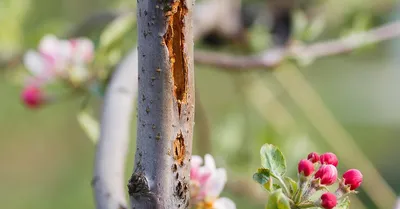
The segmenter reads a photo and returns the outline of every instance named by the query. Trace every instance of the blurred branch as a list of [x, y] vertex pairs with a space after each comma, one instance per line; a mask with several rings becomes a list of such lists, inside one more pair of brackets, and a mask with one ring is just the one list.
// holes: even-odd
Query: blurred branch
[[136, 47], [123, 59], [112, 76], [104, 98], [103, 110], [101, 121], [101, 127], [100, 138], [97, 146], [93, 184], [96, 200], [96, 209], [121, 209], [128, 208], [125, 193], [125, 184], [124, 179], [126, 156], [129, 142], [130, 124], [134, 100], [137, 94], [137, 75], [138, 55]]
[[394, 209], [400, 209], [400, 198], [398, 198], [394, 207]]
[[195, 56], [195, 63], [208, 65], [231, 70], [244, 70], [256, 68], [272, 68], [277, 66], [284, 60], [291, 57], [298, 58], [316, 59], [316, 58], [350, 52], [355, 49], [362, 47], [369, 44], [373, 44], [378, 42], [395, 38], [400, 36], [400, 21], [398, 21], [361, 33], [355, 34], [336, 40], [331, 40], [312, 44], [307, 46], [299, 45], [294, 45], [288, 48], [280, 48], [270, 49], [258, 55], [242, 56], [235, 56], [216, 52], [196, 51]]

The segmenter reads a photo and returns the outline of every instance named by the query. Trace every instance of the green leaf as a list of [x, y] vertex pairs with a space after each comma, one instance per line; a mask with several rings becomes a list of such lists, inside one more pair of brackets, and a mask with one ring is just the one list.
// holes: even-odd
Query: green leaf
[[270, 179], [270, 171], [268, 169], [260, 168], [253, 176], [253, 180], [254, 180], [260, 184], [264, 186], [266, 184], [267, 184]]
[[336, 209], [349, 209], [350, 207], [350, 199], [347, 197], [346, 197], [340, 202], [339, 203], [335, 208]]
[[93, 143], [96, 143], [99, 137], [99, 124], [90, 114], [85, 111], [81, 111], [77, 116], [78, 121], [80, 125], [85, 132], [87, 136], [91, 139]]
[[290, 177], [286, 177], [285, 175], [284, 180], [285, 184], [288, 186], [290, 191], [291, 195], [295, 194], [296, 190], [297, 192], [298, 187], [297, 183], [292, 179]]
[[272, 176], [276, 177], [280, 177], [284, 175], [286, 171], [286, 162], [284, 157], [282, 153], [276, 146], [270, 144], [266, 144], [264, 145], [263, 145], [260, 151], [261, 159], [261, 165], [265, 168], [269, 170]]
[[108, 49], [113, 47], [116, 43], [121, 42], [125, 34], [126, 34], [131, 30], [133, 26], [136, 21], [136, 16], [130, 13], [129, 14], [123, 15], [117, 18], [106, 27], [102, 33], [100, 37], [100, 48]]
[[290, 209], [290, 206], [289, 201], [287, 198], [283, 193], [281, 189], [278, 189], [270, 195], [268, 202], [265, 208], [266, 209]]

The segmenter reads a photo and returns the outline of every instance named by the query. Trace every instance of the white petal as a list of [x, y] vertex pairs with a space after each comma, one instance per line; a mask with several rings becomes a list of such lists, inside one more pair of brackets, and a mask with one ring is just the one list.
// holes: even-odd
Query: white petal
[[75, 63], [82, 64], [88, 63], [92, 61], [94, 53], [94, 45], [92, 41], [88, 39], [84, 38], [81, 38], [77, 39], [69, 40], [69, 43], [71, 47], [73, 52], [71, 57], [71, 61]]
[[235, 204], [231, 199], [227, 198], [223, 198], [225, 197], [221, 198], [220, 198], [215, 201], [213, 205], [214, 209], [236, 209], [236, 205]]
[[213, 171], [216, 169], [215, 161], [213, 157], [211, 156], [213, 155], [207, 154], [206, 154], [204, 158], [205, 164], [204, 162], [205, 167], [206, 167]]
[[212, 175], [207, 183], [207, 195], [211, 197], [218, 197], [223, 190], [225, 185], [227, 181], [227, 177], [226, 170], [222, 168], [220, 168], [213, 172]]
[[192, 155], [191, 164], [192, 167], [200, 167], [203, 162], [203, 160], [200, 156], [194, 155]]
[[46, 54], [50, 56], [57, 54], [58, 49], [59, 45], [59, 41], [56, 36], [55, 36], [51, 34], [44, 36], [41, 40], [39, 46], [39, 51], [42, 53]]
[[85, 61], [89, 61], [87, 59], [88, 59], [92, 57], [94, 52], [94, 45], [92, 41], [88, 39], [84, 38], [80, 38], [82, 39], [78, 39], [78, 46], [77, 44], [78, 54], [79, 54], [87, 60]]
[[43, 57], [38, 53], [32, 50], [29, 50], [24, 56], [23, 61], [25, 66], [29, 71], [31, 73], [36, 76], [39, 76], [44, 74], [46, 70], [46, 63]]
[[66, 60], [66, 61], [71, 59], [74, 55], [73, 52], [72, 47], [69, 41], [63, 40], [61, 41], [60, 41], [58, 46], [58, 50], [57, 52], [60, 59]]

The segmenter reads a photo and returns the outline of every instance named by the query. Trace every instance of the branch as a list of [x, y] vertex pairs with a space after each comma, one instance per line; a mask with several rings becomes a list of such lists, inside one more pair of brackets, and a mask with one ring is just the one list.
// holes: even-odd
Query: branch
[[132, 208], [149, 209], [180, 209], [187, 208], [189, 204], [190, 168], [193, 135], [195, 95], [194, 81], [193, 44], [192, 15], [194, 6], [194, 0], [164, 1], [160, 5], [158, 1], [138, 0], [138, 44], [139, 61], [138, 115], [136, 149], [134, 170], [128, 185], [130, 199], [132, 204]]
[[400, 34], [400, 20], [374, 29], [361, 33], [351, 35], [341, 39], [328, 41], [312, 44], [308, 46], [295, 45], [286, 49], [282, 48], [270, 49], [261, 54], [249, 56], [235, 56], [214, 52], [196, 51], [195, 56], [195, 63], [208, 65], [231, 70], [241, 70], [265, 68], [272, 68], [280, 64], [284, 60], [289, 57], [293, 57], [315, 59], [317, 58], [345, 53], [369, 44], [373, 44], [382, 41], [397, 38]]
[[138, 55], [136, 46], [124, 59], [117, 68], [108, 86], [104, 99], [103, 109], [101, 121], [101, 129], [100, 138], [97, 147], [95, 162], [95, 168], [93, 182], [93, 186], [95, 194], [97, 209], [123, 209], [128, 208], [125, 196], [125, 184], [124, 179], [126, 155], [129, 142], [130, 124], [134, 100], [137, 94], [137, 67]]

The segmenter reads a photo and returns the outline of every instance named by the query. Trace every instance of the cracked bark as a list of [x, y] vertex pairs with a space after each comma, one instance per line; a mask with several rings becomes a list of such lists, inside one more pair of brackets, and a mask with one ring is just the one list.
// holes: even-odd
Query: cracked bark
[[138, 18], [139, 64], [138, 119], [136, 152], [134, 170], [128, 185], [132, 208], [166, 208], [187, 208], [189, 204], [189, 181], [190, 161], [192, 145], [194, 118], [194, 74], [193, 53], [192, 10], [194, 4], [193, 0], [159, 0], [155, 1], [139, 0], [137, 10]]

